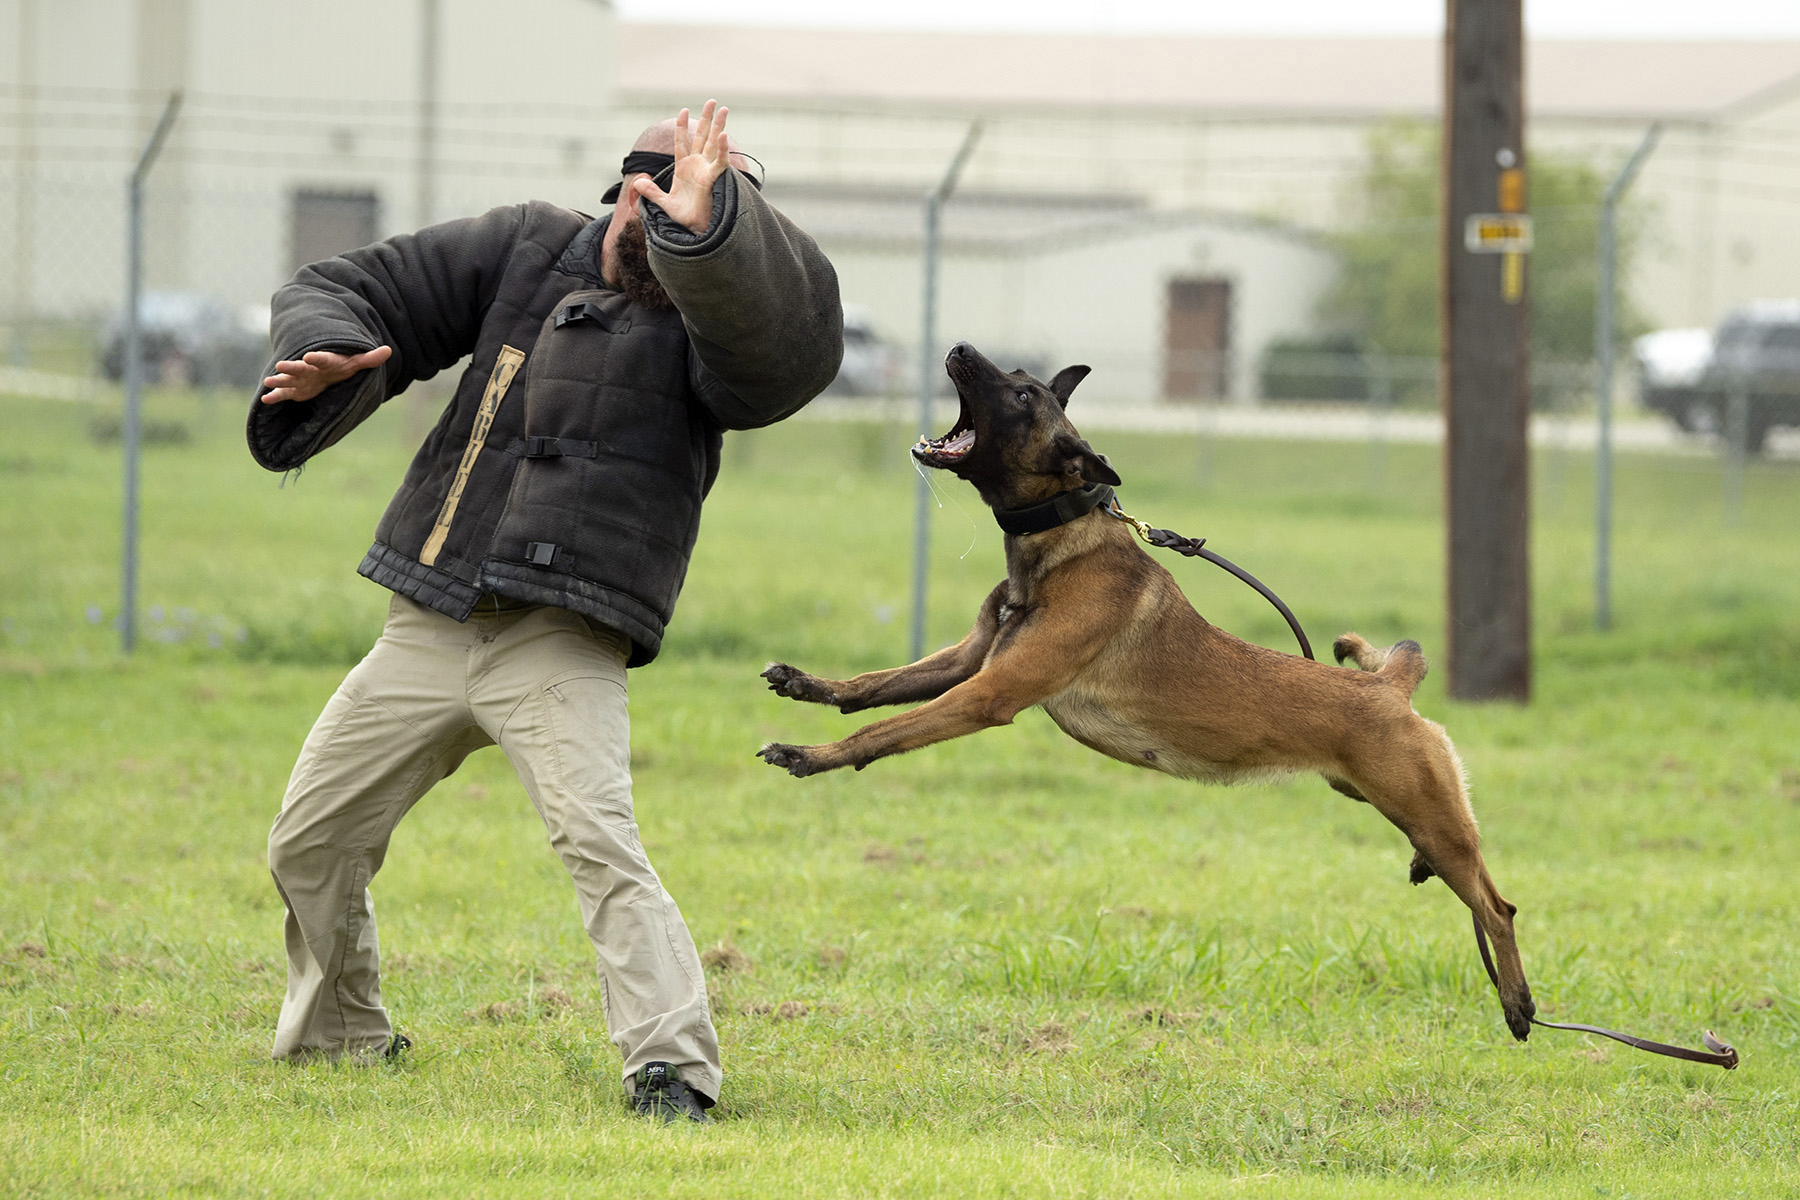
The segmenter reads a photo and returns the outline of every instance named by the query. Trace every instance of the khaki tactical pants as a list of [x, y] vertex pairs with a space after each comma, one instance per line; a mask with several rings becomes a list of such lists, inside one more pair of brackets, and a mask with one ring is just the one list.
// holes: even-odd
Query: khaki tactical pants
[[379, 993], [376, 924], [367, 885], [381, 867], [392, 830], [418, 799], [476, 749], [496, 743], [505, 752], [548, 829], [551, 844], [572, 875], [585, 927], [596, 949], [605, 1017], [627, 1077], [649, 1061], [669, 1061], [694, 1090], [716, 1098], [722, 1078], [702, 970], [684, 920], [645, 856], [632, 812], [624, 637], [559, 608], [484, 604], [463, 624], [396, 594], [382, 637], [331, 698], [304, 745], [270, 836], [270, 868], [287, 908], [288, 986], [272, 1053], [279, 1059], [366, 1054], [384, 1048], [393, 1032]]

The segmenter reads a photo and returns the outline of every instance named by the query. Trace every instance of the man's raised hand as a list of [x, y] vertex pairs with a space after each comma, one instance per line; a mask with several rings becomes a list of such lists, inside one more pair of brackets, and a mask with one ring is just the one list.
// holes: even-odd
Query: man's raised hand
[[634, 180], [633, 187], [638, 195], [655, 203], [671, 218], [697, 234], [703, 234], [711, 223], [713, 184], [729, 167], [730, 141], [725, 131], [729, 109], [709, 99], [702, 107], [697, 126], [689, 130], [689, 110], [683, 108], [677, 117], [674, 135], [674, 169], [670, 190], [666, 193], [647, 176]]
[[270, 389], [260, 398], [264, 404], [272, 404], [288, 400], [309, 401], [331, 386], [344, 381], [364, 370], [379, 366], [392, 356], [392, 347], [384, 345], [360, 354], [346, 355], [328, 351], [316, 351], [305, 354], [301, 359], [276, 362], [276, 373], [263, 379], [263, 385]]

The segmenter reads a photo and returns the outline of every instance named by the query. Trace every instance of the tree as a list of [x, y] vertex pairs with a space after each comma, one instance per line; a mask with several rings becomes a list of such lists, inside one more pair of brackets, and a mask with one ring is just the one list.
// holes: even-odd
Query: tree
[[[1321, 312], [1334, 325], [1357, 334], [1369, 348], [1393, 356], [1435, 358], [1439, 352], [1439, 132], [1435, 123], [1397, 120], [1370, 133], [1368, 164], [1353, 186], [1357, 223], [1332, 239], [1343, 260], [1339, 277]], [[1586, 161], [1542, 153], [1527, 161], [1527, 206], [1534, 220], [1534, 247], [1529, 264], [1533, 365], [1587, 363], [1592, 357], [1597, 281], [1598, 213], [1608, 179]], [[1621, 214], [1618, 244], [1618, 277], [1626, 279], [1640, 223], [1629, 209]], [[1621, 337], [1626, 339], [1647, 326], [1622, 295], [1617, 312]]]

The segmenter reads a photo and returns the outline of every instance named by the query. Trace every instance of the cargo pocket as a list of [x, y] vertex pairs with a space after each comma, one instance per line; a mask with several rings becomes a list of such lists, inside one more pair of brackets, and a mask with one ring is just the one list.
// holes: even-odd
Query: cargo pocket
[[629, 722], [624, 681], [588, 668], [560, 675], [543, 685], [540, 695], [553, 779], [557, 787], [570, 796], [597, 806], [610, 815], [631, 817], [631, 779], [629, 769]]

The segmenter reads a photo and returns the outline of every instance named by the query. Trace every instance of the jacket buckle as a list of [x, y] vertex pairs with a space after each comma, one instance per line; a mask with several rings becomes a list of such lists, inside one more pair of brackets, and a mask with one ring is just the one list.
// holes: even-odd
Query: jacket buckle
[[598, 305], [591, 302], [580, 302], [566, 305], [557, 310], [554, 319], [554, 327], [559, 329], [570, 323], [590, 321], [598, 325], [608, 333], [623, 334], [631, 328], [630, 317], [622, 315], [611, 315]]

